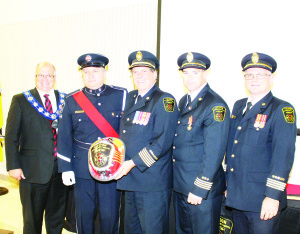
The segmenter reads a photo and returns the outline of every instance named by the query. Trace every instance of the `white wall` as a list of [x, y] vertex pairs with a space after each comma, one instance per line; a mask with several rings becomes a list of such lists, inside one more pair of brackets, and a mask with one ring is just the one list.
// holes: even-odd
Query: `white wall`
[[192, 51], [203, 53], [209, 57], [212, 62], [208, 81], [213, 89], [219, 93], [228, 103], [231, 108], [234, 101], [245, 96], [243, 80], [240, 63], [242, 58], [248, 53], [259, 52], [271, 55], [278, 62], [278, 68], [273, 93], [277, 96], [290, 102], [300, 111], [300, 100], [298, 96], [299, 72], [297, 68], [299, 67], [300, 41], [299, 25], [300, 17], [298, 6], [299, 0], [292, 0], [284, 2], [276, 0], [254, 0], [250, 1], [232, 0], [225, 1], [221, 0], [206, 1], [192, 0], [165, 0], [162, 4], [162, 18], [160, 87], [173, 93], [179, 99], [184, 93], [181, 80], [177, 71], [177, 59], [182, 53]]

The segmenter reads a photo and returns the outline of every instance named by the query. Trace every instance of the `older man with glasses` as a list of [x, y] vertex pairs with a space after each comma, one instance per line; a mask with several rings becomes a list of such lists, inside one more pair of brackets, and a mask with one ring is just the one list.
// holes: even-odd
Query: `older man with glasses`
[[261, 53], [253, 53], [245, 56], [242, 60], [242, 68], [244, 72], [245, 86], [249, 93], [249, 97], [240, 100], [235, 103], [232, 111], [228, 144], [226, 156], [227, 170], [226, 178], [227, 180], [227, 196], [226, 205], [233, 208], [233, 221], [236, 233], [259, 233], [270, 234], [278, 233], [281, 210], [286, 207], [287, 201], [287, 197], [285, 188], [293, 162], [295, 149], [296, 132], [297, 132], [295, 111], [292, 105], [287, 102], [274, 97], [271, 91], [274, 79], [274, 73], [277, 67], [276, 61], [268, 55]]

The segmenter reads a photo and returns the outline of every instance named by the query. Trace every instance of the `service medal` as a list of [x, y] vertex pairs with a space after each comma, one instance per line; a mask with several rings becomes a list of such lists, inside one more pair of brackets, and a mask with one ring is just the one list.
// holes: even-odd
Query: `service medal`
[[188, 120], [188, 125], [187, 129], [189, 132], [192, 128], [193, 118], [193, 116], [191, 115]]

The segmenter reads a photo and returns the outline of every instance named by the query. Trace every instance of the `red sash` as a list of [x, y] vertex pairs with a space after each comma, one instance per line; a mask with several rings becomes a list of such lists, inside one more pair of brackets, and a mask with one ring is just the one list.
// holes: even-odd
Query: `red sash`
[[75, 100], [84, 111], [91, 120], [106, 137], [112, 137], [119, 138], [119, 135], [109, 123], [99, 112], [90, 101], [84, 94], [81, 90], [75, 94], [73, 96]]

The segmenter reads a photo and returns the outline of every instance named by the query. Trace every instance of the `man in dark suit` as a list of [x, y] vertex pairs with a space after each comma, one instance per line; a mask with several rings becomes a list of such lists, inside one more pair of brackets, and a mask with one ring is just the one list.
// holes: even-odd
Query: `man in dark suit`
[[47, 233], [57, 234], [61, 233], [64, 222], [66, 199], [66, 188], [63, 184], [61, 175], [58, 171], [56, 152], [56, 131], [53, 124], [58, 119], [59, 115], [58, 111], [61, 109], [64, 102], [64, 94], [58, 91], [53, 89], [56, 80], [55, 67], [49, 63], [45, 62], [37, 65], [35, 79], [36, 88], [14, 96], [12, 100], [8, 115], [5, 134], [7, 169], [10, 176], [19, 181], [20, 196], [23, 209], [23, 219], [24, 223], [23, 234], [40, 234], [42, 231], [43, 216], [45, 211], [45, 221]]
[[273, 234], [278, 233], [281, 210], [286, 206], [287, 201], [287, 197], [285, 188], [293, 162], [294, 156], [296, 135], [297, 131], [295, 110], [291, 104], [287, 102], [274, 97], [271, 90], [277, 65], [276, 61], [268, 55], [261, 53], [252, 53], [245, 56], [242, 60], [242, 68], [244, 72], [245, 86], [249, 93], [249, 97], [237, 101], [234, 105], [231, 117], [230, 130], [226, 157], [227, 169], [226, 180], [227, 178], [227, 194], [226, 205], [233, 208], [233, 221], [236, 233], [256, 233]]
[[126, 149], [125, 157], [125, 161], [121, 167], [117, 188], [125, 191], [125, 234], [140, 233], [168, 233], [169, 211], [172, 181], [172, 151], [171, 147], [178, 117], [178, 109], [174, 98], [172, 95], [162, 91], [156, 86], [157, 72], [159, 65], [159, 61], [152, 53], [145, 51], [135, 51], [129, 55], [128, 60], [134, 83], [137, 89], [129, 93], [126, 101], [126, 105], [124, 113], [121, 119], [120, 132], [120, 138], [124, 141]]
[[180, 116], [178, 120], [178, 124], [175, 135], [173, 148], [174, 174], [173, 188], [174, 192], [174, 203], [176, 219], [176, 233], [180, 234], [185, 233], [195, 234], [199, 233], [218, 234], [222, 199], [222, 195], [225, 190], [225, 174], [222, 165], [222, 161], [226, 151], [226, 146], [229, 129], [230, 113], [229, 109], [226, 103], [218, 94], [213, 91], [207, 83], [207, 69], [209, 69], [211, 63], [208, 57], [199, 53], [189, 52], [181, 55], [178, 59], [179, 69], [182, 73], [184, 86], [188, 89], [188, 93], [182, 97], [179, 103]]
[[89, 150], [93, 143], [101, 138], [108, 137], [118, 137], [120, 119], [125, 106], [125, 101], [127, 93], [126, 89], [104, 84], [106, 76], [106, 67], [110, 59], [100, 54], [91, 53], [82, 55], [78, 58], [77, 62], [82, 72], [82, 76], [85, 87], [72, 93], [66, 97], [65, 105], [59, 125], [60, 133], [58, 139], [58, 157], [59, 169], [62, 173], [63, 183], [68, 186], [74, 184], [74, 190], [77, 230], [78, 234], [93, 234], [95, 230], [95, 217], [99, 208], [100, 230], [102, 234], [115, 234], [119, 233], [119, 216], [121, 192], [116, 190], [117, 181], [100, 182], [96, 180], [90, 175], [88, 156]]

